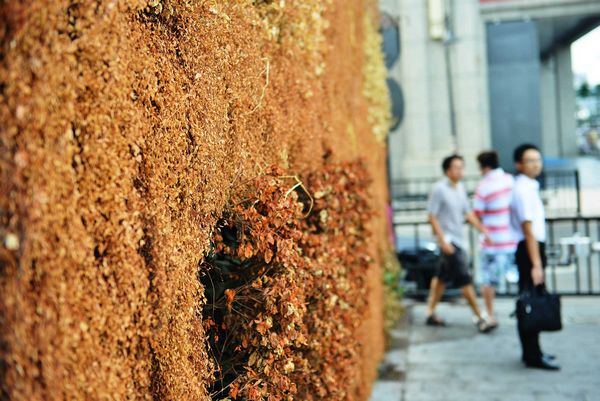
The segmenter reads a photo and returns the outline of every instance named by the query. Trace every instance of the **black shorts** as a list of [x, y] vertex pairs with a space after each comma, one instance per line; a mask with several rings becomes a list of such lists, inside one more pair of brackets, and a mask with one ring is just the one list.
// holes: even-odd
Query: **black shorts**
[[436, 276], [446, 285], [452, 285], [459, 288], [472, 283], [472, 278], [468, 267], [467, 256], [464, 250], [452, 243], [456, 251], [451, 255], [442, 254], [438, 269]]

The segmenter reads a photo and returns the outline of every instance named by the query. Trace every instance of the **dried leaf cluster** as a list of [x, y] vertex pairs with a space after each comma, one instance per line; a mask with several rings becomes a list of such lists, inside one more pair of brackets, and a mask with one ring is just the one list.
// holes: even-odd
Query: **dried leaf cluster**
[[217, 370], [212, 390], [214, 400], [227, 394], [232, 398], [241, 397], [248, 400], [354, 400], [357, 396], [352, 390], [360, 381], [361, 346], [357, 339], [357, 330], [364, 318], [368, 296], [365, 283], [371, 260], [366, 244], [372, 239], [366, 225], [372, 216], [368, 200], [368, 173], [360, 161], [350, 163], [332, 164], [307, 176], [303, 186], [290, 191], [290, 177], [282, 178], [282, 172], [277, 170], [252, 182], [250, 193], [246, 192], [228, 209], [214, 237], [214, 249], [200, 267], [201, 280], [206, 290], [207, 302], [204, 307], [204, 324]]
[[365, 53], [365, 60], [363, 71], [364, 83], [363, 94], [369, 103], [367, 118], [373, 129], [373, 133], [378, 141], [385, 142], [387, 136], [390, 128], [392, 119], [390, 105], [390, 100], [386, 82], [387, 74], [387, 70], [383, 61], [382, 48], [382, 38], [376, 29], [376, 25], [373, 23], [374, 13], [368, 8], [364, 15], [363, 20], [365, 36], [363, 44], [363, 48]]

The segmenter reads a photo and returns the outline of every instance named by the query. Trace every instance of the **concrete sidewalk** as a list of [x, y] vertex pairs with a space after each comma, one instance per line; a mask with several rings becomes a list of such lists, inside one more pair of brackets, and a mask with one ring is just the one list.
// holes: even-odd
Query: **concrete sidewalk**
[[493, 333], [479, 334], [471, 321], [471, 312], [464, 303], [442, 303], [437, 312], [448, 321], [448, 327], [438, 328], [425, 326], [425, 305], [420, 303], [408, 308], [408, 319], [393, 334], [394, 349], [387, 353], [380, 377], [374, 388], [371, 401], [467, 401], [474, 400], [531, 401], [569, 401], [573, 400], [600, 401], [600, 297], [564, 297], [562, 305], [564, 329], [560, 332], [541, 334], [541, 343], [544, 351], [558, 356], [562, 369], [559, 373], [525, 368], [520, 361], [520, 348], [516, 331], [516, 322], [508, 316], [514, 308], [514, 300], [506, 298], [497, 300], [496, 307], [500, 325]]

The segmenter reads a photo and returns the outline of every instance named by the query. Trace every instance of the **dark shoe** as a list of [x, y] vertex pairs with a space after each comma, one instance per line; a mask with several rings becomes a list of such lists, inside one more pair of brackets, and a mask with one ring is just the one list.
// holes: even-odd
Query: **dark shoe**
[[536, 368], [546, 370], [560, 370], [560, 365], [557, 364], [553, 362], [548, 358], [546, 356], [542, 356], [542, 357], [539, 361], [533, 362], [527, 362], [526, 360], [525, 365], [529, 368]]
[[431, 326], [437, 326], [441, 327], [442, 326], [446, 326], [446, 324], [444, 320], [438, 316], [434, 314], [431, 315], [426, 318], [426, 325]]
[[[556, 359], [558, 357], [554, 356], [556, 355], [543, 353], [541, 357], [547, 360], [552, 361]], [[522, 362], [525, 362], [525, 360], [523, 356], [522, 358]]]

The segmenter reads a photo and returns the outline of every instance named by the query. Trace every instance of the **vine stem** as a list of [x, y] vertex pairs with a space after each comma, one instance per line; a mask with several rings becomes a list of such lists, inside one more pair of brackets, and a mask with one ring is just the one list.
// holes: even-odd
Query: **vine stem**
[[304, 218], [308, 217], [310, 214], [312, 210], [314, 204], [314, 200], [310, 193], [296, 174], [291, 176], [281, 176], [278, 178], [283, 179], [294, 179], [297, 183], [287, 191], [285, 195], [286, 199], [296, 188], [300, 187], [305, 193], [309, 198], [311, 202], [310, 205], [308, 212], [304, 215]]

